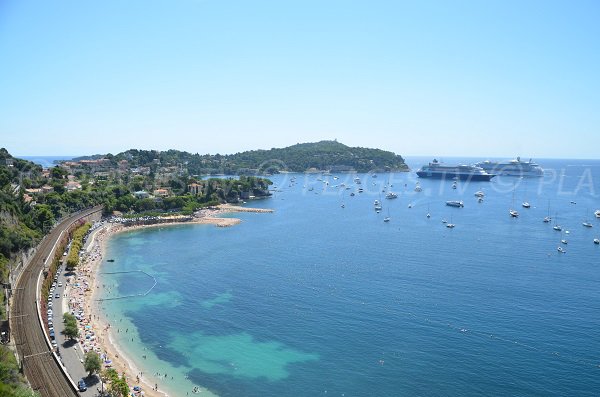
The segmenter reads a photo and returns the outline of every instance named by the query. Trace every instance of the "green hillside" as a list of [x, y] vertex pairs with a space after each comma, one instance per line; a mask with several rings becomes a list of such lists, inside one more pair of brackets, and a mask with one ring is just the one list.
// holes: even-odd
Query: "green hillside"
[[[344, 172], [365, 172], [408, 171], [408, 167], [401, 156], [389, 151], [378, 149], [355, 147], [350, 147], [336, 141], [322, 141], [314, 143], [303, 143], [283, 148], [275, 148], [267, 150], [252, 150], [229, 155], [203, 155], [174, 150], [162, 151], [132, 149], [115, 155], [109, 154], [104, 156], [115, 166], [121, 161], [126, 160], [129, 167], [159, 167], [175, 166], [184, 167], [190, 175], [208, 174], [224, 174], [275, 173], [280, 171], [303, 172], [310, 170]], [[85, 159], [96, 159], [103, 156], [93, 155], [74, 159], [75, 161]]]

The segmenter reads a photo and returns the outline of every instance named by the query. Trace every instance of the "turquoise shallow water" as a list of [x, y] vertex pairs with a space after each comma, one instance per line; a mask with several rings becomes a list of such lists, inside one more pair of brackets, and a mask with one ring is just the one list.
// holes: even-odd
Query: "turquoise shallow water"
[[[142, 270], [157, 279], [157, 285], [147, 296], [104, 303], [104, 312], [121, 331], [118, 335], [130, 355], [138, 358], [147, 376], [175, 395], [185, 396], [196, 383], [221, 396], [446, 396], [451, 395], [594, 396], [600, 386], [600, 248], [591, 242], [600, 235], [600, 222], [593, 218], [592, 211], [599, 208], [600, 161], [539, 160], [551, 170], [543, 179], [496, 178], [490, 183], [462, 184], [451, 190], [451, 182], [420, 180], [423, 192], [415, 193], [415, 174], [360, 175], [366, 192], [350, 197], [350, 191], [332, 187], [343, 182], [353, 185], [352, 176], [329, 177], [296, 175], [296, 183], [290, 183], [291, 174], [274, 176], [278, 190], [273, 197], [250, 205], [276, 209], [274, 214], [236, 213], [245, 222], [230, 228], [190, 225], [141, 230], [117, 235], [110, 242], [108, 255], [116, 262], [103, 264], [104, 271]], [[138, 273], [102, 275], [108, 295], [144, 293], [153, 283], [151, 277]], [[378, 215], [372, 207], [388, 177], [399, 199], [383, 200], [384, 210]], [[541, 222], [549, 210], [570, 234], [552, 231], [552, 225]], [[521, 216], [516, 220], [507, 216], [514, 197]], [[465, 208], [447, 208], [445, 200], [463, 199]], [[479, 205], [472, 193], [484, 189], [486, 199]], [[561, 238], [567, 239], [566, 254], [556, 252]], [[590, 217], [595, 227], [585, 229], [580, 223]], [[451, 220], [457, 227], [448, 230], [440, 220]], [[531, 201], [531, 210], [519, 207], [522, 200]], [[391, 222], [382, 222], [389, 208]], [[316, 178], [329, 179], [328, 188]]]

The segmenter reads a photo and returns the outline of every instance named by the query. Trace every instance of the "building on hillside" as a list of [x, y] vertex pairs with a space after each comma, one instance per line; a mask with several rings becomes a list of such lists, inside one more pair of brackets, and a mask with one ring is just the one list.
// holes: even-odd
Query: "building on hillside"
[[81, 187], [82, 187], [80, 183], [74, 180], [69, 180], [65, 185], [65, 189], [68, 191], [72, 191], [81, 189]]
[[201, 194], [202, 190], [202, 185], [195, 183], [191, 183], [193, 184], [189, 184], [188, 187], [189, 192], [193, 195], [197, 195]]
[[154, 189], [153, 195], [159, 197], [167, 197], [171, 194], [170, 193], [169, 189], [165, 188], [160, 188], [155, 190]]

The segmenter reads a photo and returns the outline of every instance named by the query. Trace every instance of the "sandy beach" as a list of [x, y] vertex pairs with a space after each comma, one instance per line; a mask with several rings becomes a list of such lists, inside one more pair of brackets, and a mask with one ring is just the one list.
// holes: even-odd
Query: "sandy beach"
[[[97, 280], [97, 276], [105, 257], [105, 242], [116, 233], [140, 228], [194, 223], [199, 224], [210, 224], [219, 227], [228, 227], [238, 224], [242, 220], [235, 218], [220, 218], [220, 214], [235, 212], [251, 212], [266, 213], [274, 211], [267, 209], [251, 208], [228, 205], [222, 205], [213, 209], [205, 209], [198, 211], [192, 219], [187, 218], [184, 220], [177, 217], [162, 219], [160, 223], [148, 224], [135, 224], [128, 226], [118, 223], [105, 222], [91, 233], [86, 252], [74, 276], [70, 277], [67, 284], [68, 308], [69, 312], [82, 314], [79, 322], [80, 332], [79, 342], [82, 352], [94, 350], [103, 358], [103, 367], [112, 367], [120, 374], [125, 374], [132, 394], [153, 397], [162, 397], [170, 395], [161, 390], [161, 385], [157, 379], [161, 379], [162, 374], [144, 374], [136, 365], [136, 361], [125, 355], [122, 348], [115, 342], [118, 329], [102, 316], [100, 296], [102, 289]], [[213, 395], [200, 387], [201, 395]]]

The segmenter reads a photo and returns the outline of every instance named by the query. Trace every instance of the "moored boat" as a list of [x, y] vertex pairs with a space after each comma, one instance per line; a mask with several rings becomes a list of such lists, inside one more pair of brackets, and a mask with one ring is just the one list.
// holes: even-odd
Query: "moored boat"
[[529, 161], [523, 161], [518, 157], [512, 160], [499, 162], [491, 161], [488, 160], [477, 163], [475, 165], [482, 168], [487, 172], [493, 174], [504, 176], [533, 177], [543, 177], [543, 169], [537, 164], [530, 159]]
[[422, 178], [445, 179], [476, 181], [490, 181], [495, 175], [487, 172], [480, 167], [469, 165], [443, 165], [436, 159], [435, 159], [427, 165], [423, 166], [416, 172], [418, 176]]

